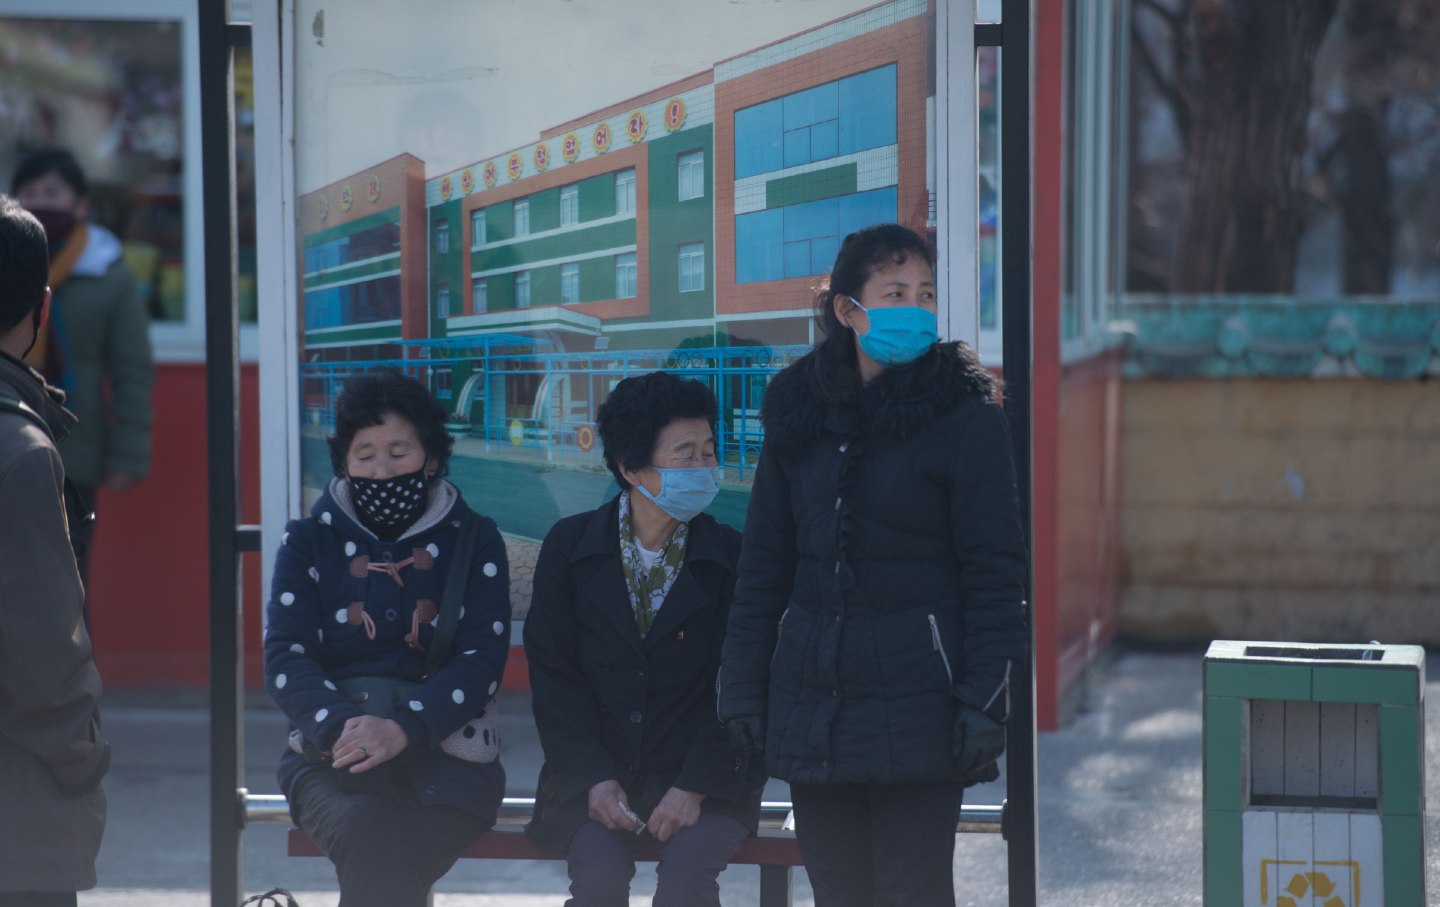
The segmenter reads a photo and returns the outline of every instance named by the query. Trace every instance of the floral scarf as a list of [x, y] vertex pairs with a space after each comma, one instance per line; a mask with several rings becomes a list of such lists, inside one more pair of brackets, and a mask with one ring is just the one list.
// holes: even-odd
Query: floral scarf
[[644, 638], [664, 600], [683, 566], [688, 535], [688, 523], [680, 523], [664, 546], [659, 557], [649, 569], [645, 568], [633, 529], [630, 509], [629, 490], [620, 494], [619, 509], [619, 536], [623, 571], [640, 634]]

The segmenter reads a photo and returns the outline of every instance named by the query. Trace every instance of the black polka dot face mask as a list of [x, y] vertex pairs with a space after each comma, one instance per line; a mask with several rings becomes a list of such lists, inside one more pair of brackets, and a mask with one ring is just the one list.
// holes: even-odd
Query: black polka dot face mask
[[428, 483], [424, 466], [414, 472], [385, 479], [372, 479], [349, 476], [354, 506], [360, 522], [382, 539], [394, 539], [418, 519], [426, 504]]

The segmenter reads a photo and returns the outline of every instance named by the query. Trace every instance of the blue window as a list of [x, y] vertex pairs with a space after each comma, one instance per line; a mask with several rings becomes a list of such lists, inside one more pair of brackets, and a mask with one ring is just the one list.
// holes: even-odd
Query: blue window
[[745, 214], [736, 217], [736, 283], [748, 283], [828, 273], [844, 235], [871, 224], [895, 221], [898, 209], [898, 192], [894, 186], [855, 194]]
[[892, 64], [775, 99], [735, 112], [735, 155], [737, 179], [896, 143], [896, 67]]
[[304, 295], [304, 316], [306, 330], [400, 319], [400, 278], [396, 275], [329, 288], [306, 291]]

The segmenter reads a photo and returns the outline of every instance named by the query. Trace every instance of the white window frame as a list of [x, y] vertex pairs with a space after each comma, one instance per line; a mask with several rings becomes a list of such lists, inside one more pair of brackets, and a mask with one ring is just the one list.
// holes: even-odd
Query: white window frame
[[450, 253], [450, 226], [448, 218], [442, 218], [436, 221], [435, 230], [436, 253], [441, 255]]
[[450, 305], [450, 285], [447, 283], [440, 283], [435, 286], [435, 310], [437, 315], [442, 318], [447, 318], [451, 316]]
[[[179, 179], [183, 225], [182, 249], [185, 305], [181, 320], [152, 321], [148, 331], [156, 363], [203, 363], [205, 356], [205, 290], [204, 231], [200, 97], [200, 70], [197, 4], [191, 0], [4, 0], [3, 18], [35, 18], [51, 20], [171, 22], [178, 28], [180, 41], [180, 138], [184, 158]], [[241, 323], [238, 341], [241, 362], [256, 362], [260, 351], [260, 327]], [[259, 297], [268, 301], [268, 293]]]
[[514, 303], [516, 309], [527, 309], [531, 307], [531, 275], [529, 271], [521, 271], [516, 273], [515, 278]]
[[515, 200], [513, 204], [513, 215], [512, 219], [514, 236], [518, 238], [530, 235], [530, 203], [528, 197]]
[[615, 258], [615, 295], [616, 299], [625, 298], [636, 298], [638, 294], [638, 255], [634, 252], [618, 254]]
[[471, 249], [479, 248], [487, 243], [487, 232], [485, 212], [484, 208], [472, 209], [470, 217], [472, 240]]
[[579, 225], [579, 208], [578, 184], [569, 184], [561, 187], [560, 192], [560, 226], [565, 227]]
[[704, 149], [697, 149], [677, 155], [677, 175], [678, 201], [705, 198]]
[[579, 302], [579, 273], [580, 267], [578, 262], [566, 262], [561, 265], [560, 272], [560, 303], [564, 305], [575, 304]]
[[[678, 291], [682, 293], [704, 291], [706, 287], [705, 274], [705, 244], [701, 242], [684, 244], [678, 247], [678, 277], [677, 281]], [[687, 274], [687, 264], [690, 269], [689, 277], [694, 277], [698, 272], [699, 286], [686, 286]]]
[[615, 179], [616, 199], [616, 216], [636, 213], [636, 172], [634, 168], [617, 171]]
[[485, 314], [488, 310], [488, 284], [485, 278], [476, 278], [472, 285], [471, 301], [473, 314]]

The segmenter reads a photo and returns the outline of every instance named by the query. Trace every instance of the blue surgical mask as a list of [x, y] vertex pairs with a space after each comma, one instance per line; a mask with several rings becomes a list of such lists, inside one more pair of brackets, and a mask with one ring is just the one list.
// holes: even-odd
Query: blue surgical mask
[[869, 329], [865, 335], [857, 335], [861, 348], [871, 359], [882, 366], [893, 367], [905, 365], [923, 356], [938, 339], [938, 321], [936, 313], [914, 306], [867, 308], [851, 297], [846, 297], [868, 315]]
[[667, 514], [680, 522], [688, 522], [707, 508], [718, 494], [720, 471], [718, 467], [676, 468], [656, 468], [656, 472], [661, 476], [661, 492], [657, 497], [637, 483], [634, 487]]

